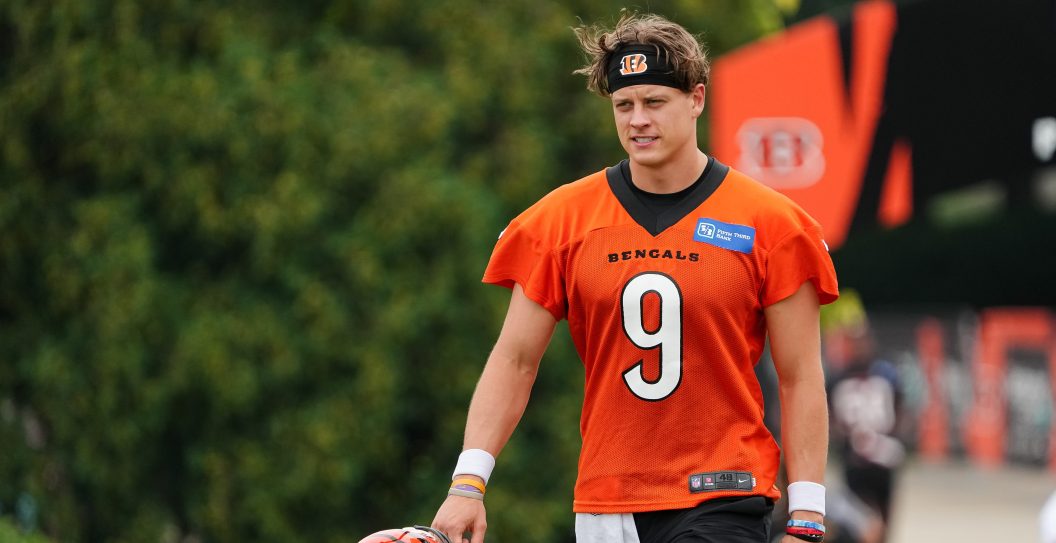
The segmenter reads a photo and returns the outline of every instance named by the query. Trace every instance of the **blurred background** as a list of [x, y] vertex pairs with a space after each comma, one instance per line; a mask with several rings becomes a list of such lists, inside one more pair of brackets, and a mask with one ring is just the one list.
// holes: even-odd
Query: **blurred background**
[[[912, 0], [898, 1], [697, 0], [625, 5], [600, 1], [350, 0], [287, 2], [2, 0], [0, 9], [0, 541], [227, 542], [356, 541], [375, 530], [429, 522], [442, 499], [461, 445], [467, 402], [504, 315], [509, 292], [478, 283], [496, 236], [513, 216], [555, 187], [621, 160], [608, 101], [590, 95], [573, 71], [583, 63], [570, 28], [583, 22], [614, 21], [623, 7], [660, 13], [701, 34], [715, 61], [708, 111], [700, 126], [702, 149], [795, 198], [823, 223], [845, 296], [822, 316], [834, 428], [830, 483], [846, 541], [1007, 541], [1038, 541], [1038, 511], [1056, 483], [1053, 401], [1056, 375], [1056, 8], [1052, 0]], [[571, 492], [579, 446], [578, 424], [583, 374], [566, 332], [560, 329], [547, 353], [526, 416], [505, 451], [488, 494], [489, 542], [572, 542]]]

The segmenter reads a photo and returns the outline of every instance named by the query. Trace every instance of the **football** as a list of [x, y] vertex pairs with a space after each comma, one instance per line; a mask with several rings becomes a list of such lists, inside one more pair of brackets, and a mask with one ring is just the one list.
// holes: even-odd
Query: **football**
[[417, 543], [452, 543], [443, 533], [431, 528], [420, 526], [415, 526], [398, 529], [389, 529], [376, 532], [360, 540], [360, 543], [381, 543], [394, 542]]

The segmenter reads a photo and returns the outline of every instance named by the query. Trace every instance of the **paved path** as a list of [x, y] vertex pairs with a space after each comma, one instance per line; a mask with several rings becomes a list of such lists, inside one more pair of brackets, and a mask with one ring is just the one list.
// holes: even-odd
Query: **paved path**
[[894, 507], [891, 543], [1039, 543], [1038, 514], [1047, 497], [1056, 489], [1056, 475], [1041, 469], [1010, 467], [993, 470], [981, 470], [961, 461], [944, 464], [931, 464], [914, 460], [901, 472]]

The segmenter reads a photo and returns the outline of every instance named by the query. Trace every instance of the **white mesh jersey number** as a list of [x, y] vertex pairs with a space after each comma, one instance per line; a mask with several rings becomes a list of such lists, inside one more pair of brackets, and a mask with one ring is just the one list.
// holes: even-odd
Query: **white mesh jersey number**
[[[645, 272], [634, 277], [625, 285], [622, 295], [623, 328], [629, 340], [643, 350], [659, 349], [660, 369], [658, 378], [654, 381], [647, 381], [643, 374], [643, 359], [623, 373], [624, 382], [636, 396], [646, 401], [656, 401], [664, 399], [674, 392], [681, 382], [682, 364], [682, 296], [679, 287], [671, 277], [657, 272]], [[643, 321], [644, 298], [649, 293], [654, 293], [659, 297], [660, 317], [659, 326], [653, 331], [646, 330]]]

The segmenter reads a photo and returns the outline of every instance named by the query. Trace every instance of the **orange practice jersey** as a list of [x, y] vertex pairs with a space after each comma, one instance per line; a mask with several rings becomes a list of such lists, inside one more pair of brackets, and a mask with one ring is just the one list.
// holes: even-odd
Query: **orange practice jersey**
[[780, 450], [763, 423], [763, 397], [753, 369], [763, 350], [766, 331], [763, 309], [793, 294], [809, 280], [824, 304], [837, 298], [836, 278], [818, 223], [787, 198], [711, 158], [703, 179], [677, 206], [655, 215], [631, 191], [627, 161], [556, 189], [512, 221], [499, 239], [482, 280], [509, 287], [520, 283], [526, 295], [559, 319], [567, 317], [571, 335], [585, 368], [585, 396], [581, 421], [582, 445], [573, 510], [584, 513], [627, 513], [691, 507], [707, 499], [751, 494], [779, 498], [775, 484]]

